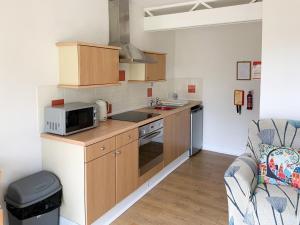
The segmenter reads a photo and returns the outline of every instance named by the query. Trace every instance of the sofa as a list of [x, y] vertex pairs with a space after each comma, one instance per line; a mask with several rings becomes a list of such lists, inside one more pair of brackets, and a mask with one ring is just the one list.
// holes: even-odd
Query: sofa
[[249, 126], [249, 131], [246, 152], [242, 155], [235, 159], [225, 173], [224, 178], [228, 202], [228, 208], [229, 218], [228, 216], [229, 225], [241, 225], [245, 224], [250, 225], [300, 225], [300, 203], [299, 205], [300, 190], [289, 185], [285, 185], [267, 184], [258, 182], [258, 173], [260, 154], [260, 145], [264, 144], [297, 148], [300, 148], [300, 123], [299, 121], [276, 119], [263, 119], [265, 120], [252, 121]]

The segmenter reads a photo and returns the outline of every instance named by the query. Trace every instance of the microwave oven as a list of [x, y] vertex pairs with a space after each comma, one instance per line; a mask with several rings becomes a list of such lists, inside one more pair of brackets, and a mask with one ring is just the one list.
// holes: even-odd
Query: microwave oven
[[94, 104], [76, 102], [57, 106], [50, 106], [45, 108], [44, 119], [45, 132], [51, 133], [59, 135], [68, 135], [96, 127], [97, 127], [98, 123], [96, 118], [97, 112], [97, 106]]

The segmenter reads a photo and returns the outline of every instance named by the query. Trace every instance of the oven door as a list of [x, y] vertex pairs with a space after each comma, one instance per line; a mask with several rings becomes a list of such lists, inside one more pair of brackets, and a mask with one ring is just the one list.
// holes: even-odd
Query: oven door
[[139, 138], [139, 175], [141, 176], [163, 161], [163, 128], [161, 128], [143, 136]]
[[66, 134], [71, 134], [94, 126], [94, 109], [93, 107], [90, 107], [86, 108], [69, 111], [68, 112], [67, 110], [65, 119], [66, 121]]

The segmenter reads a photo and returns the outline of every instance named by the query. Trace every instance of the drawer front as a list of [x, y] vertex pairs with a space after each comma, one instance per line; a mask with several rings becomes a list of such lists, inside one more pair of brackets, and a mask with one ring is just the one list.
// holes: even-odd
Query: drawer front
[[106, 154], [116, 149], [115, 142], [115, 137], [111, 137], [113, 138], [107, 139], [105, 140], [89, 146], [87, 148], [86, 146], [85, 157], [85, 162], [89, 162], [90, 161]]
[[116, 137], [116, 147], [117, 149], [134, 141], [138, 139], [138, 128], [131, 130], [123, 133], [117, 136]]

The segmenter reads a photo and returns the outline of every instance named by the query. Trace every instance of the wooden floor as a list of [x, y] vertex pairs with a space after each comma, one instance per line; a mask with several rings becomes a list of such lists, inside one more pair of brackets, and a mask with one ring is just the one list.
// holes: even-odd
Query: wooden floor
[[206, 151], [203, 151], [198, 154], [187, 161], [178, 168], [159, 184], [129, 209], [112, 224], [115, 225], [227, 225], [227, 203], [224, 184], [223, 183], [223, 175], [225, 171], [234, 159], [234, 157], [226, 155], [214, 153]]

